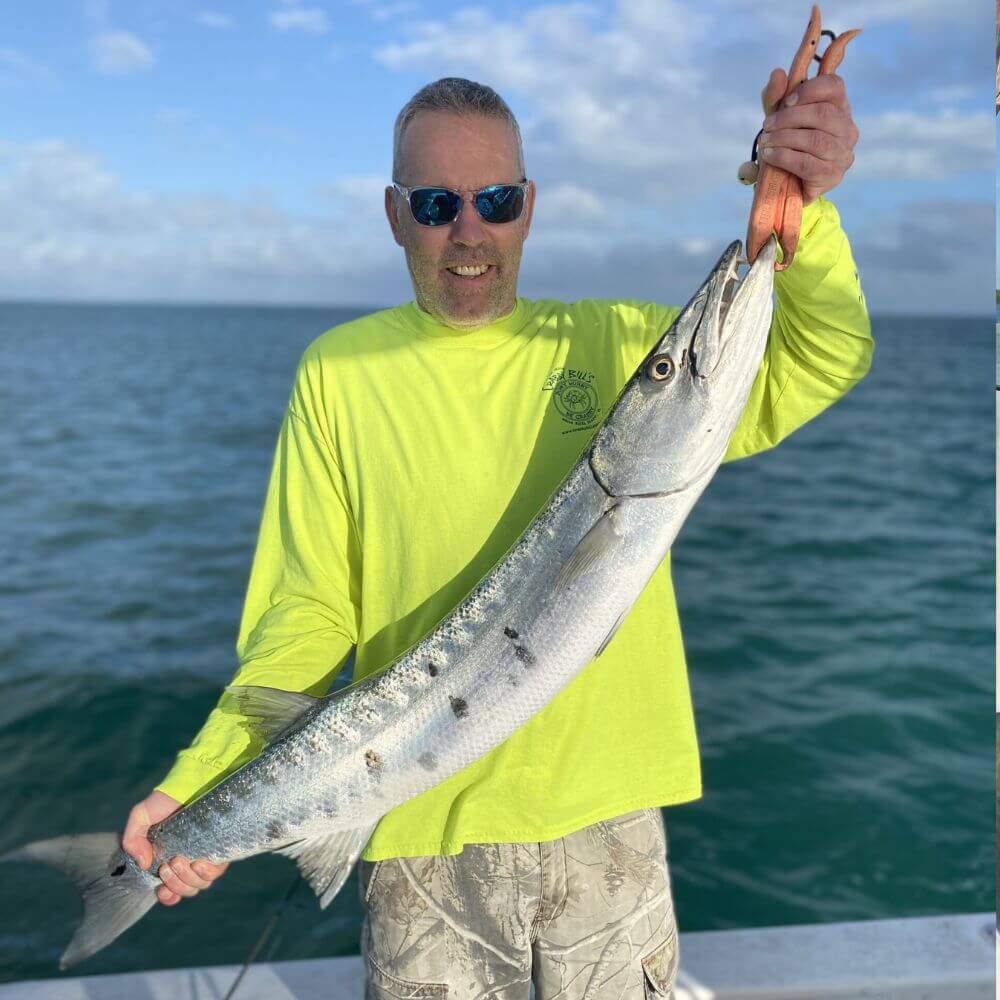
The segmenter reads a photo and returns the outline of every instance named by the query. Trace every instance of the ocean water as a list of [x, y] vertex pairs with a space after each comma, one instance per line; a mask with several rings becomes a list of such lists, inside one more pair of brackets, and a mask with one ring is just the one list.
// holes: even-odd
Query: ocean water
[[[993, 730], [994, 726], [994, 328], [990, 320], [875, 318], [877, 349], [872, 373], [847, 398], [771, 452], [723, 468], [699, 503], [675, 548], [675, 570], [704, 760], [705, 798], [666, 811], [676, 901], [682, 931], [986, 910], [994, 908]], [[235, 668], [235, 635], [276, 433], [298, 356], [315, 335], [357, 313], [328, 309], [199, 308], [0, 305], [0, 853], [33, 838], [121, 827], [127, 808], [147, 792], [198, 727]], [[90, 973], [242, 961], [296, 877], [292, 862], [267, 856], [236, 864], [208, 894], [173, 909], [160, 907], [78, 971]], [[0, 980], [51, 977], [80, 913], [75, 888], [40, 866], [8, 866], [0, 879]], [[357, 953], [361, 913], [353, 878], [326, 912], [299, 886], [261, 960]]]

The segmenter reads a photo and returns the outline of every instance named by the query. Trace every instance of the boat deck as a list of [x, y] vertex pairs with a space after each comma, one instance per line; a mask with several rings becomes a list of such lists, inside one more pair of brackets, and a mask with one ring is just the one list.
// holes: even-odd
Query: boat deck
[[[995, 917], [987, 913], [977, 914], [682, 934], [682, 967], [674, 1000], [965, 1000], [994, 999]], [[0, 1000], [222, 1000], [239, 970], [235, 965], [101, 976], [53, 979], [0, 985]], [[359, 957], [269, 963], [252, 967], [238, 989], [234, 1000], [362, 1000], [363, 973]]]

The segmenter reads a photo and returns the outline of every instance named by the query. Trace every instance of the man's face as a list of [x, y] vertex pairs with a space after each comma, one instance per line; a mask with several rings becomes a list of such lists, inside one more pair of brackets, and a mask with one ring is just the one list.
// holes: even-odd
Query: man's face
[[[517, 279], [523, 243], [528, 234], [534, 202], [534, 184], [528, 186], [524, 207], [517, 221], [494, 225], [483, 221], [471, 200], [472, 192], [496, 183], [513, 183], [521, 180], [515, 135], [506, 123], [490, 118], [435, 111], [419, 113], [408, 125], [402, 141], [402, 175], [395, 179], [405, 187], [438, 186], [461, 192], [464, 199], [458, 218], [450, 224], [434, 227], [421, 226], [413, 218], [407, 201], [390, 186], [385, 193], [385, 208], [396, 242], [404, 248], [418, 306], [439, 321], [457, 329], [476, 329], [510, 313], [515, 307]], [[452, 273], [450, 267], [490, 264], [486, 275], [471, 280]]]

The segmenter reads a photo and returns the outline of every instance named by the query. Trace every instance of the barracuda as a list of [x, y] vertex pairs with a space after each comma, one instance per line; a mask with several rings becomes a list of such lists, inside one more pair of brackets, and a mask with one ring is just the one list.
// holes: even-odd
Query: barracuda
[[742, 244], [731, 243], [698, 291], [631, 377], [602, 426], [548, 503], [505, 556], [463, 602], [429, 634], [381, 672], [322, 699], [265, 688], [229, 688], [268, 744], [253, 760], [147, 833], [155, 852], [152, 866], [145, 872], [121, 848], [115, 833], [79, 835], [34, 842], [4, 856], [3, 861], [43, 861], [75, 878], [84, 897], [85, 915], [59, 964], [65, 969], [105, 947], [155, 905], [159, 864], [178, 854], [223, 863], [271, 851], [293, 857], [325, 906], [336, 896], [379, 819], [389, 810], [452, 775], [504, 741], [549, 702], [593, 658], [600, 655], [674, 541], [683, 522], [721, 462], [761, 362], [771, 321], [775, 242], [770, 239], [742, 280], [737, 273]]

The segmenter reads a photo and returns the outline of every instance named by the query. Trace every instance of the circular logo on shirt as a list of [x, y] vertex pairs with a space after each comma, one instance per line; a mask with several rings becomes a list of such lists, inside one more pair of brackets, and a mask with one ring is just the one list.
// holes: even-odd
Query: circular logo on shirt
[[544, 390], [552, 392], [553, 404], [565, 422], [575, 426], [584, 426], [593, 423], [599, 411], [599, 397], [593, 384], [594, 376], [592, 372], [564, 368], [554, 370], [546, 381]]

